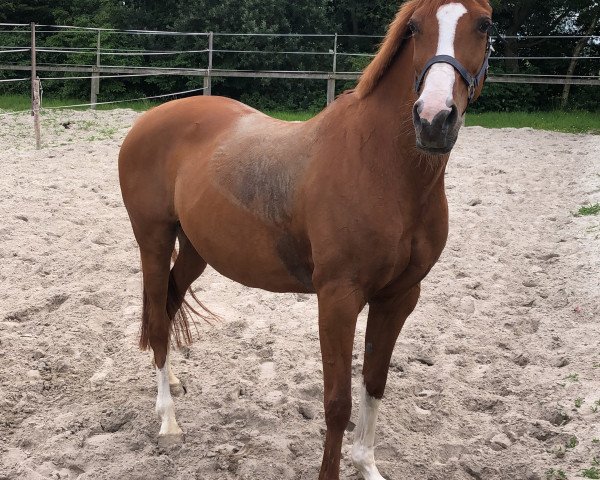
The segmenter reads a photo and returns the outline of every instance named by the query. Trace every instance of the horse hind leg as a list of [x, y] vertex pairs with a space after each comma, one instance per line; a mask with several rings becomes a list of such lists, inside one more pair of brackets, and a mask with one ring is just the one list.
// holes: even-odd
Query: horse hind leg
[[[169, 285], [167, 305], [168, 313], [171, 320], [176, 325], [188, 325], [190, 314], [195, 314], [204, 318], [206, 317], [195, 310], [185, 299], [186, 292], [190, 289], [191, 285], [203, 272], [206, 268], [207, 264], [194, 248], [180, 226], [177, 233], [179, 244], [179, 252], [174, 250], [172, 256], [174, 264], [169, 277]], [[167, 358], [167, 364], [170, 388], [172, 395], [178, 396], [186, 392], [185, 388], [181, 382], [174, 373], [170, 365], [170, 354]], [[207, 313], [211, 314], [194, 295], [194, 298]]]
[[[173, 374], [169, 360], [170, 338], [179, 346], [192, 342], [186, 309], [185, 295], [191, 284], [206, 269], [206, 263], [195, 250], [177, 223], [153, 224], [146, 228], [142, 235], [135, 235], [139, 240], [144, 282], [144, 303], [140, 344], [141, 349], [152, 348], [156, 365], [158, 390], [156, 404], [156, 410], [161, 420], [159, 439], [162, 444], [180, 441], [183, 432], [177, 423], [171, 389], [180, 394], [184, 390], [178, 378]], [[179, 252], [171, 269], [171, 260], [174, 256], [175, 238], [179, 238]], [[202, 304], [198, 302], [206, 312], [211, 314]]]
[[187, 391], [186, 387], [174, 373], [171, 364], [171, 356], [170, 351], [167, 355], [166, 364], [168, 378], [169, 384], [169, 388], [172, 396], [177, 397], [184, 395]]
[[136, 232], [140, 249], [143, 277], [143, 308], [140, 344], [141, 349], [152, 348], [156, 367], [158, 388], [156, 404], [156, 411], [162, 421], [158, 439], [168, 437], [178, 439], [182, 436], [182, 432], [176, 420], [174, 405], [169, 386], [170, 381], [169, 368], [167, 361], [172, 323], [168, 313], [168, 304], [170, 277], [170, 261], [175, 242], [176, 229], [174, 224], [160, 223], [146, 226], [143, 232]]

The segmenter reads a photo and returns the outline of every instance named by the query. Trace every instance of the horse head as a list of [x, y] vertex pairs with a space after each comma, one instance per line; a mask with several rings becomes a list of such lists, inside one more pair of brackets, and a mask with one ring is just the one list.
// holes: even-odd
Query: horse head
[[407, 29], [411, 37], [414, 50], [413, 61], [416, 75], [415, 90], [418, 96], [413, 108], [413, 121], [415, 129], [417, 148], [431, 154], [445, 154], [450, 152], [456, 141], [468, 105], [480, 95], [486, 75], [491, 48], [490, 29], [492, 28], [491, 9], [486, 0], [473, 0], [419, 2], [408, 22]]

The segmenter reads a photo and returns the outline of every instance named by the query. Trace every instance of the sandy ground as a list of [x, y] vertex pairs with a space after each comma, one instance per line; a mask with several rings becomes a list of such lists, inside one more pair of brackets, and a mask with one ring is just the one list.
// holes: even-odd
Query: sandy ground
[[[31, 116], [0, 116], [0, 479], [317, 479], [323, 442], [322, 381], [314, 296], [278, 295], [242, 287], [209, 270], [194, 286], [200, 297], [226, 320], [214, 327], [200, 323], [198, 342], [174, 355], [174, 367], [187, 388], [187, 394], [176, 399], [179, 422], [187, 434], [184, 445], [161, 448], [157, 443], [158, 421], [154, 412], [155, 378], [149, 354], [137, 351], [141, 283], [138, 254], [118, 188], [116, 160], [120, 142], [137, 114], [124, 110], [98, 113], [57, 112], [43, 119], [44, 150], [31, 150]], [[600, 202], [600, 137], [519, 130], [465, 129], [450, 161], [447, 179], [451, 218], [450, 238], [443, 256], [424, 283], [422, 299], [397, 343], [379, 423], [376, 456], [383, 474], [393, 480], [539, 480], [581, 477], [600, 455], [600, 328], [599, 317], [600, 217], [577, 217], [572, 214], [585, 202]], [[362, 314], [355, 343], [354, 398], [356, 412], [365, 321]], [[346, 434], [341, 478], [358, 479], [348, 455], [353, 433]]]

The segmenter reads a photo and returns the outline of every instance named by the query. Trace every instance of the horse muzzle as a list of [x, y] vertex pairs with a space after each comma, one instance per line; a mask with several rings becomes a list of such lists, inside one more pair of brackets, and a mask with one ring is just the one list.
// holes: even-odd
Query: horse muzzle
[[461, 121], [457, 106], [453, 104], [446, 109], [441, 110], [430, 120], [421, 116], [424, 105], [422, 99], [415, 103], [413, 110], [413, 120], [416, 136], [416, 146], [420, 149], [429, 154], [446, 154], [450, 152], [456, 142], [461, 125]]

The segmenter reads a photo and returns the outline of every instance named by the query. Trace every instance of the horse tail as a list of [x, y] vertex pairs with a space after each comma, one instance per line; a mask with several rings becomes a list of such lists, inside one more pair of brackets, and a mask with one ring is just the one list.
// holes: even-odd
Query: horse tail
[[[195, 319], [199, 318], [212, 326], [215, 321], [221, 321], [220, 317], [209, 309], [196, 295], [191, 286], [184, 290], [177, 285], [171, 269], [169, 277], [167, 300], [167, 310], [171, 322], [170, 327], [172, 339], [178, 347], [191, 344], [193, 340], [191, 332], [190, 325], [199, 333]], [[174, 249], [172, 255], [172, 263], [176, 261], [178, 254], [177, 249]], [[194, 304], [186, 299], [186, 293], [193, 300]]]
[[[214, 322], [221, 321], [220, 317], [209, 309], [197, 296], [190, 286], [186, 290], [177, 285], [172, 269], [169, 274], [167, 294], [166, 311], [169, 321], [169, 329], [172, 340], [178, 348], [193, 343], [191, 325], [198, 331], [195, 319], [199, 318], [212, 326]], [[143, 291], [142, 313], [139, 346], [142, 351], [150, 348], [149, 330], [150, 326], [149, 304], [147, 292], [144, 287]], [[171, 258], [174, 263], [178, 255], [177, 249], [173, 249]], [[194, 305], [186, 299], [186, 293], [192, 298]]]
[[190, 323], [195, 324], [189, 313], [187, 306], [187, 302], [184, 297], [185, 291], [181, 293], [178, 289], [172, 272], [170, 272], [169, 278], [167, 302], [167, 310], [170, 320], [170, 329], [171, 337], [175, 344], [179, 347], [191, 344], [193, 340], [190, 329]]
[[150, 349], [149, 340], [149, 321], [148, 300], [146, 290], [147, 289], [143, 288], [142, 297], [143, 297], [142, 308], [142, 318], [140, 332], [139, 348], [144, 351]]
[[[167, 297], [166, 312], [169, 319], [169, 328], [171, 336], [175, 343], [179, 347], [193, 343], [190, 328], [190, 311], [195, 312], [189, 305], [179, 292], [174, 278], [171, 271], [169, 277]], [[140, 332], [139, 349], [146, 350], [150, 348], [150, 318], [148, 296], [144, 287], [142, 295], [143, 299], [142, 306], [142, 318]]]

